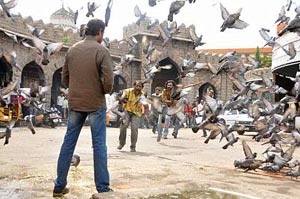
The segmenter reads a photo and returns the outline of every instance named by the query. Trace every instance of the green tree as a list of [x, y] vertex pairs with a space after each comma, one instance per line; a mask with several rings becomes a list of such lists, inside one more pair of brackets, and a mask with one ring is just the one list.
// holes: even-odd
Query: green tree
[[260, 51], [258, 46], [257, 46], [255, 54], [255, 58], [257, 62], [258, 61], [260, 64], [261, 62]]
[[61, 43], [62, 42], [65, 44], [69, 42], [69, 38], [68, 37], [64, 37], [61, 39]]
[[271, 66], [272, 62], [272, 58], [271, 55], [265, 55], [262, 60], [261, 63], [261, 67], [266, 68], [272, 67]]

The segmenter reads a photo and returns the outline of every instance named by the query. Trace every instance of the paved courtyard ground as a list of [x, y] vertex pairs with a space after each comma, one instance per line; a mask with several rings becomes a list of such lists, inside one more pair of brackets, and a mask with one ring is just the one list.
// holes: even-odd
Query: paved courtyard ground
[[[96, 194], [93, 177], [92, 153], [90, 131], [89, 127], [84, 127], [79, 139], [75, 153], [79, 154], [81, 158], [80, 165], [76, 168], [71, 168], [67, 184], [71, 187], [71, 192], [64, 197], [68, 199], [105, 198], [176, 198], [180, 199], [191, 198], [256, 198], [272, 199], [277, 198], [287, 199], [300, 198], [299, 181], [282, 175], [271, 174], [260, 171], [243, 172], [234, 168], [233, 161], [243, 159], [243, 153], [240, 141], [226, 150], [221, 149], [225, 142], [219, 143], [219, 139], [211, 140], [208, 144], [204, 144], [204, 139], [200, 133], [196, 134], [192, 133], [191, 129], [180, 129], [178, 139], [170, 138], [157, 143], [156, 136], [150, 130], [140, 129], [136, 153], [129, 152], [130, 140], [130, 129], [128, 129], [127, 143], [121, 151], [117, 150], [119, 129], [113, 128], [108, 128], [107, 136], [109, 169], [111, 178], [111, 186], [116, 192], [103, 194]], [[4, 140], [0, 140], [0, 199], [25, 199], [40, 198], [44, 199], [52, 197], [53, 181], [56, 176], [56, 164], [59, 151], [66, 128], [60, 127], [55, 129], [47, 128], [36, 128], [37, 133], [33, 136], [27, 128], [15, 128], [8, 145], [3, 146]], [[258, 158], [262, 159], [262, 152], [267, 148], [259, 143], [252, 141], [250, 132], [239, 138], [247, 140], [252, 150], [259, 153]], [[300, 159], [299, 149], [297, 148], [294, 155], [294, 159]]]

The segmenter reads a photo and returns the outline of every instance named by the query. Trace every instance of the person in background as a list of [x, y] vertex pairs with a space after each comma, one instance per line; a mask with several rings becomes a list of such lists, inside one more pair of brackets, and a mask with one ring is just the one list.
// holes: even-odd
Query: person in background
[[[201, 122], [205, 121], [207, 117], [206, 118], [206, 113], [208, 110], [208, 108], [206, 104], [205, 100], [202, 99], [198, 105], [197, 110], [198, 108], [198, 114], [201, 118], [202, 116], [202, 118]], [[203, 129], [203, 133], [202, 137], [206, 137], [207, 135], [207, 133], [205, 129]]]
[[[152, 130], [153, 134], [155, 134], [157, 129], [159, 114], [158, 110], [155, 109], [155, 107], [151, 106], [151, 112], [149, 117], [150, 123], [152, 126]], [[151, 96], [152, 101], [157, 100], [161, 103], [162, 99], [161, 98], [161, 91], [160, 87], [156, 87], [155, 90], [155, 91]]]
[[90, 124], [92, 141], [94, 170], [94, 178], [97, 192], [111, 192], [109, 173], [107, 166], [106, 126], [106, 103], [105, 94], [111, 93], [113, 85], [113, 72], [112, 59], [108, 50], [100, 44], [102, 42], [105, 28], [105, 24], [102, 20], [96, 19], [91, 19], [87, 24], [85, 33], [86, 37], [72, 46], [68, 51], [65, 58], [65, 63], [62, 72], [62, 86], [69, 89], [69, 112], [67, 126], [67, 131], [64, 137], [63, 143], [60, 150], [57, 166], [57, 177], [54, 182], [53, 197], [61, 197], [69, 192], [67, 185], [67, 178], [72, 158], [80, 132], [88, 116]]
[[64, 117], [62, 117], [63, 119], [67, 118], [68, 114], [68, 98], [66, 95], [63, 100], [63, 102], [62, 106], [63, 112], [62, 116]]
[[149, 118], [149, 114], [150, 110], [148, 102], [147, 104], [143, 104], [142, 107], [142, 114], [140, 122], [140, 126], [138, 127], [145, 129], [147, 129], [145, 128], [149, 129], [151, 128]]
[[191, 119], [191, 127], [194, 127], [196, 124], [196, 118], [198, 115], [198, 107], [197, 109], [198, 104], [197, 101], [193, 101], [191, 105], [192, 105], [192, 112], [191, 116], [192, 114]]
[[191, 128], [192, 116], [192, 105], [188, 102], [190, 101], [187, 101], [184, 106], [185, 121], [186, 125], [185, 123], [185, 128]]
[[[176, 86], [176, 85], [175, 81], [171, 80], [169, 80], [165, 83], [165, 87], [162, 92], [162, 103], [169, 108], [172, 107], [176, 106], [177, 102], [178, 99], [174, 98], [177, 94], [175, 90]], [[162, 115], [161, 118], [159, 118], [157, 130], [158, 130], [158, 135], [157, 140], [158, 142], [162, 139], [160, 138], [166, 139], [169, 132], [170, 122], [173, 116], [165, 114], [166, 115]], [[175, 123], [174, 129], [172, 135], [175, 139], [177, 138], [179, 127], [180, 129], [180, 124], [179, 119], [175, 116], [174, 115]], [[164, 128], [162, 127], [165, 126]]]
[[140, 118], [142, 114], [142, 105], [143, 104], [139, 103], [139, 99], [144, 95], [142, 90], [144, 86], [141, 80], [136, 80], [133, 86], [133, 88], [125, 89], [125, 96], [123, 100], [123, 106], [125, 115], [123, 119], [120, 127], [119, 142], [117, 149], [121, 150], [124, 146], [126, 143], [127, 129], [129, 125], [130, 122], [131, 124], [131, 139], [130, 152], [136, 152], [136, 145], [138, 138], [138, 130], [140, 122]]
[[62, 93], [61, 92], [59, 96], [58, 94], [57, 101], [57, 106], [56, 106], [59, 111], [61, 114], [62, 116], [63, 114], [63, 110], [62, 105], [63, 107], [64, 94]]

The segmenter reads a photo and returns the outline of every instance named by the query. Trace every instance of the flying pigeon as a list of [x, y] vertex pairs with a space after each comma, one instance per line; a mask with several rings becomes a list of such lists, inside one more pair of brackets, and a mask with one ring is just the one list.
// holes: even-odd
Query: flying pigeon
[[185, 0], [177, 0], [175, 1], [170, 4], [168, 17], [168, 21], [173, 22], [173, 16], [175, 13], [175, 15], [179, 13], [180, 9], [185, 5]]
[[94, 2], [90, 3], [90, 2], [87, 3], [88, 13], [87, 11], [86, 17], [90, 17], [90, 16], [94, 17], [94, 16], [93, 12], [100, 6], [96, 5], [96, 3]]
[[148, 4], [150, 7], [154, 7], [156, 4], [156, 0], [148, 0]]
[[239, 19], [242, 9], [241, 7], [237, 12], [233, 14], [229, 14], [229, 13], [225, 7], [220, 3], [221, 14], [224, 21], [221, 27], [221, 32], [223, 32], [227, 29], [225, 28], [231, 28], [242, 29], [246, 28], [249, 24]]
[[30, 25], [31, 24], [25, 24], [32, 35], [39, 38], [41, 34], [46, 30], [43, 29], [39, 29]]
[[137, 18], [138, 16], [138, 19], [136, 23], [136, 25], [138, 25], [139, 26], [142, 20], [143, 21], [146, 17], [146, 13], [142, 14], [142, 13], [138, 6], [136, 5], [134, 8], [134, 13]]
[[275, 24], [277, 23], [281, 24], [279, 23], [288, 23], [290, 19], [291, 18], [286, 16], [285, 8], [286, 7], [282, 6], [279, 15], [278, 13], [278, 18], [276, 19]]
[[288, 48], [287, 49], [281, 46], [282, 50], [289, 56], [291, 57], [289, 58], [290, 60], [294, 59], [297, 53], [295, 48], [294, 43], [293, 44], [292, 42], [288, 44]]
[[17, 4], [17, 0], [11, 0], [5, 3], [4, 0], [0, 0], [0, 6], [1, 6], [3, 10], [6, 14], [8, 17], [12, 17], [12, 15], [10, 11], [10, 9], [14, 8]]
[[41, 56], [42, 58], [42, 63], [43, 65], [47, 65], [49, 62], [49, 57], [60, 50], [63, 46], [63, 44], [62, 42], [56, 43], [45, 44], [43, 41], [38, 38], [34, 36], [33, 35], [32, 41], [33, 39], [34, 46], [35, 46], [37, 50], [37, 54]]
[[111, 9], [113, 4], [113, 0], [109, 0], [107, 4], [106, 10], [105, 13], [105, 24], [106, 28], [108, 25], [109, 19], [110, 21]]

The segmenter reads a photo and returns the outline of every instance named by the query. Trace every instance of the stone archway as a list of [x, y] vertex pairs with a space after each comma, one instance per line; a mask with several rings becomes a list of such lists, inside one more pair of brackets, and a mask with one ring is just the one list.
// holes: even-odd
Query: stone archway
[[51, 107], [54, 106], [55, 108], [57, 100], [57, 96], [60, 95], [60, 91], [62, 75], [62, 68], [60, 68], [56, 70], [53, 75], [52, 79], [51, 96]]
[[180, 83], [180, 71], [178, 68], [178, 64], [171, 59], [172, 58], [167, 57], [159, 62], [159, 65], [163, 66], [166, 65], [170, 64], [173, 66], [170, 70], [162, 69], [160, 73], [156, 73], [153, 79], [151, 86], [151, 93], [154, 93], [154, 89], [157, 87], [161, 87], [164, 88], [166, 80], [174, 80], [177, 84]]
[[0, 88], [5, 87], [12, 81], [13, 72], [12, 67], [6, 60], [3, 55], [1, 58], [0, 56]]
[[25, 88], [29, 88], [31, 84], [32, 85], [45, 86], [45, 75], [43, 70], [35, 61], [29, 62], [31, 63], [26, 64], [22, 71], [21, 82], [21, 87]]
[[124, 78], [120, 75], [115, 75], [114, 77], [113, 92], [114, 92], [118, 93], [119, 91], [127, 88], [127, 83], [125, 79], [126, 78]]
[[209, 92], [211, 93], [213, 98], [216, 98], [217, 97], [216, 92], [216, 88], [211, 84], [207, 82], [207, 83], [204, 84], [200, 86], [198, 90], [199, 92], [199, 98], [198, 96], [199, 103], [200, 101], [203, 97], [205, 95]]

